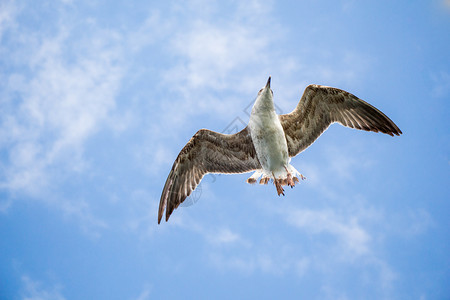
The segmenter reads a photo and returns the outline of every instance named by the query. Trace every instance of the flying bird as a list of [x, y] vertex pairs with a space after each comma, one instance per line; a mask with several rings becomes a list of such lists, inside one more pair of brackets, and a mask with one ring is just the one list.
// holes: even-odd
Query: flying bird
[[274, 183], [278, 195], [284, 195], [283, 185], [294, 187], [299, 180], [305, 178], [290, 163], [291, 158], [299, 154], [311, 145], [331, 124], [336, 122], [348, 127], [367, 131], [380, 132], [394, 136], [402, 133], [395, 123], [378, 109], [348, 92], [336, 88], [312, 84], [306, 88], [296, 108], [289, 114], [277, 115], [274, 108], [273, 93], [270, 87], [271, 81], [269, 76], [266, 86], [259, 91], [251, 112], [250, 119], [247, 127], [235, 134], [224, 134], [205, 129], [199, 130], [182, 149], [175, 161], [169, 174], [162, 192], [158, 213], [158, 224], [160, 223], [165, 209], [165, 220], [167, 221], [174, 210], [193, 192], [204, 176], [208, 173], [243, 173], [255, 171], [246, 181], [252, 185], [260, 178], [259, 184], [267, 184], [270, 180]]

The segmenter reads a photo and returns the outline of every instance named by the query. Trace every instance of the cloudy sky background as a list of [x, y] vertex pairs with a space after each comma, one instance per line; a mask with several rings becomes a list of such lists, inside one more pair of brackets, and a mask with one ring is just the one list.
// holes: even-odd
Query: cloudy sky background
[[[23, 1], [1, 0], [0, 9], [0, 299], [99, 299], [228, 298], [381, 299], [442, 299], [450, 297], [449, 145], [450, 83], [450, 1], [296, 1], [105, 1]], [[270, 74], [278, 111], [288, 113], [295, 107], [305, 87], [311, 83], [340, 87], [373, 104], [393, 119], [405, 134], [395, 137], [358, 131], [334, 125], [314, 144], [292, 162], [308, 179], [279, 198], [273, 186], [249, 186], [244, 181], [250, 174], [230, 176], [206, 176], [194, 198], [174, 212], [169, 222], [157, 226], [157, 210], [161, 190], [177, 153], [200, 127], [227, 133], [242, 128], [248, 120], [248, 108]]]

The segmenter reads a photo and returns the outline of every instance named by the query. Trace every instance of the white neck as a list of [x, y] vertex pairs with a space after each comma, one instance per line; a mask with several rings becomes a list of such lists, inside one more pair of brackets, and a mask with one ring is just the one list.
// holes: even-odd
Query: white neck
[[268, 113], [275, 112], [273, 98], [272, 92], [268, 89], [262, 91], [260, 95], [259, 94], [252, 109], [252, 114]]

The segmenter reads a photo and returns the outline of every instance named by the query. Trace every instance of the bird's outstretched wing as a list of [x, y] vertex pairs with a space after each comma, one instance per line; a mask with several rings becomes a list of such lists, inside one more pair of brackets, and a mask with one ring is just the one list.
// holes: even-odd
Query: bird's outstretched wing
[[204, 129], [198, 131], [183, 148], [176, 159], [168, 176], [161, 196], [158, 214], [158, 223], [160, 223], [165, 209], [166, 222], [171, 214], [195, 189], [205, 174], [210, 173], [242, 173], [247, 172], [261, 168], [249, 131], [246, 127], [245, 129], [235, 134], [227, 135]]
[[294, 157], [312, 144], [332, 123], [337, 122], [345, 126], [362, 130], [380, 132], [391, 135], [399, 135], [402, 133], [395, 123], [379, 110], [368, 103], [345, 91], [335, 88], [317, 85], [309, 85], [305, 90], [303, 95], [296, 108], [291, 113], [279, 116], [286, 138], [290, 157]]

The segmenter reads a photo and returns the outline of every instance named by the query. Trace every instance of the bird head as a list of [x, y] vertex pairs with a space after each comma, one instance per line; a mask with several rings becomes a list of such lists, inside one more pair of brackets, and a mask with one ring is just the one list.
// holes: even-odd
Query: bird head
[[270, 75], [265, 86], [258, 92], [258, 96], [256, 97], [265, 96], [266, 96], [267, 93], [267, 96], [271, 97], [273, 96], [273, 92], [270, 88], [271, 78]]
[[267, 82], [265, 86], [259, 91], [255, 102], [252, 110], [252, 114], [261, 111], [269, 111], [274, 110], [273, 95], [273, 93], [271, 89], [270, 90], [271, 77], [269, 77]]

